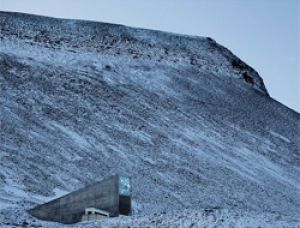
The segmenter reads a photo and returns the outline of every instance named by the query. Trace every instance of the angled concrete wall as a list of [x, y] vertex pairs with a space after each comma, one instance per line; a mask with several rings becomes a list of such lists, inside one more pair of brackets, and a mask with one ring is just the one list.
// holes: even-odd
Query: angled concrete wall
[[107, 211], [113, 216], [117, 216], [121, 213], [122, 214], [129, 215], [131, 212], [131, 196], [121, 196], [119, 193], [119, 187], [120, 183], [118, 174], [95, 184], [79, 190], [70, 193], [66, 195], [54, 200], [44, 204], [38, 206], [28, 211], [32, 215], [40, 219], [45, 220], [58, 222], [70, 224], [71, 223], [75, 223], [80, 221], [82, 216], [85, 212], [85, 208], [94, 207], [103, 210]]

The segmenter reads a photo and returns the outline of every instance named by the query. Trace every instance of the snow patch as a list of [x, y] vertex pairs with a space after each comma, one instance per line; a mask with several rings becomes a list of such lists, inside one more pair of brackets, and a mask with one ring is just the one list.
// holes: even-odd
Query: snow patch
[[276, 137], [288, 143], [292, 142], [286, 137], [276, 132], [272, 131], [270, 131], [271, 134]]
[[53, 125], [59, 129], [74, 141], [76, 144], [82, 148], [86, 148], [91, 146], [90, 145], [88, 141], [83, 137], [74, 131], [68, 128], [57, 123], [54, 123], [53, 121], [52, 125]]

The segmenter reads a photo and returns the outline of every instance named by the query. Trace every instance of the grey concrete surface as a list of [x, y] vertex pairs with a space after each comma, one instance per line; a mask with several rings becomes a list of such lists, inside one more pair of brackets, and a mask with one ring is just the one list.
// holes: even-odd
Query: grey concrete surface
[[94, 207], [103, 210], [107, 211], [113, 216], [117, 216], [121, 213], [129, 216], [131, 209], [131, 196], [123, 196], [119, 195], [119, 175], [114, 175], [103, 180], [97, 183], [70, 193], [57, 199], [56, 199], [44, 204], [36, 206], [36, 207], [28, 211], [32, 215], [40, 219], [51, 221], [59, 222], [68, 224], [75, 223], [80, 221], [85, 211], [85, 208]]

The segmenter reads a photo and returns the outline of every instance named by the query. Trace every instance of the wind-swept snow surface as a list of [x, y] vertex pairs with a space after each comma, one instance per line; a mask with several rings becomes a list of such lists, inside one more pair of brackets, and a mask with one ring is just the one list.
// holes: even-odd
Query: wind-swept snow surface
[[[259, 218], [263, 221], [283, 221], [282, 226], [297, 224], [300, 204], [299, 114], [277, 102], [270, 97], [258, 73], [239, 59], [228, 50], [209, 38], [187, 36], [133, 28], [117, 25], [94, 22], [56, 19], [16, 13], [0, 12], [0, 142], [0, 225], [14, 221], [16, 216], [27, 218], [25, 210], [35, 205], [46, 201], [65, 192], [71, 191], [115, 173], [132, 177], [134, 214], [140, 216], [150, 216], [155, 213], [190, 210], [197, 213], [209, 208], [218, 208], [218, 213], [226, 211], [229, 217], [242, 211], [249, 211], [249, 219]], [[247, 219], [247, 212], [242, 217]]]

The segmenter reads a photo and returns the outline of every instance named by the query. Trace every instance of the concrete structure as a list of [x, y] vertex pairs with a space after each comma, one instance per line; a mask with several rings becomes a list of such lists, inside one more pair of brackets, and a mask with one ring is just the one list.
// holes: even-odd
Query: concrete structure
[[85, 209], [85, 213], [82, 217], [81, 221], [99, 220], [100, 220], [108, 217], [110, 217], [110, 213], [106, 211], [97, 209], [95, 208], [87, 208]]
[[131, 190], [130, 179], [116, 175], [105, 179], [97, 183], [73, 192], [44, 204], [36, 206], [36, 207], [28, 211], [32, 215], [39, 219], [69, 224], [81, 221], [82, 217], [85, 213], [85, 209], [90, 208], [94, 208], [106, 211], [112, 216], [117, 216], [120, 214], [127, 215], [131, 215]]

